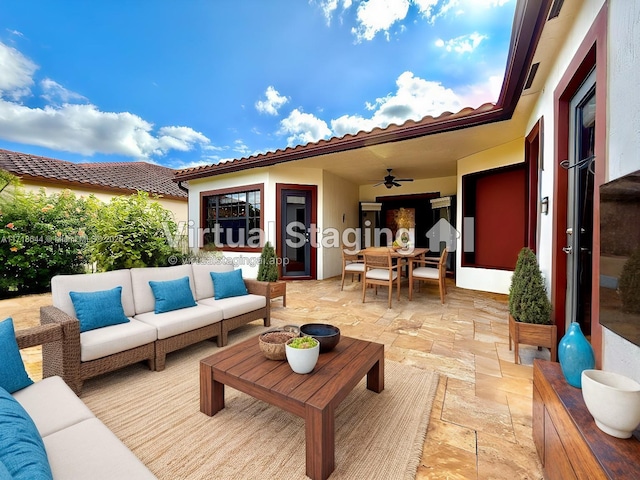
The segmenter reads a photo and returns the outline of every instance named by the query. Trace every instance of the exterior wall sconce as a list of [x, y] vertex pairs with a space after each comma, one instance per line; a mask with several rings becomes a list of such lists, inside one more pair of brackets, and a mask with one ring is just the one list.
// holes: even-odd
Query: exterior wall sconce
[[547, 215], [549, 210], [549, 198], [550, 197], [546, 196], [541, 200], [541, 213], [545, 215]]

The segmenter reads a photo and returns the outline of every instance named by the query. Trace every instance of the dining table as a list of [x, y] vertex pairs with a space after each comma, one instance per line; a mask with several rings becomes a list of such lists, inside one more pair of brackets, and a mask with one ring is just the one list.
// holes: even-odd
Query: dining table
[[[406, 261], [408, 264], [407, 276], [410, 282], [412, 281], [413, 264], [414, 264], [413, 260], [422, 257], [429, 252], [429, 248], [419, 247], [398, 248], [394, 247], [387, 247], [390, 251], [391, 257], [400, 261]], [[359, 251], [357, 255], [364, 257], [364, 254], [368, 252], [372, 253], [379, 252], [386, 247], [368, 247]]]

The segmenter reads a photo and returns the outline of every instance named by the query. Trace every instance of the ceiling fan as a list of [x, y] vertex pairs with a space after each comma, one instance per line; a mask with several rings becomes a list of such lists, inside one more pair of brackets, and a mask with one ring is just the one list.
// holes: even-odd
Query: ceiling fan
[[394, 186], [399, 187], [402, 185], [398, 182], [411, 182], [414, 180], [411, 178], [403, 178], [399, 179], [392, 175], [392, 168], [387, 169], [388, 174], [384, 177], [383, 181], [376, 184], [374, 186], [384, 185], [388, 190]]

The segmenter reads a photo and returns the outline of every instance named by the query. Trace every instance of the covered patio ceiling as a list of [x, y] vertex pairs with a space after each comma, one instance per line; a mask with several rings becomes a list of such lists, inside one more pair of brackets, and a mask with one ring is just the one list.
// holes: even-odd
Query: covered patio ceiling
[[402, 125], [391, 125], [385, 128], [327, 140], [209, 166], [178, 171], [175, 180], [179, 182], [234, 173], [242, 170], [296, 162], [294, 166], [302, 168], [319, 168], [358, 185], [368, 185], [386, 175], [386, 169], [392, 168], [394, 176], [421, 179], [448, 177], [457, 175], [457, 163], [460, 159], [524, 138], [534, 121], [531, 116], [550, 70], [581, 5], [581, 0], [518, 0], [508, 61], [500, 97], [496, 104], [488, 104], [454, 113], [445, 112], [438, 118], [427, 117], [417, 122], [409, 120]]

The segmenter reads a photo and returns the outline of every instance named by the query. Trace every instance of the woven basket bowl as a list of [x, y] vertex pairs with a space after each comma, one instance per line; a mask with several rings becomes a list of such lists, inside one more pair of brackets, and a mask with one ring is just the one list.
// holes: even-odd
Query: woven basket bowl
[[286, 342], [292, 338], [299, 336], [298, 333], [287, 331], [276, 331], [265, 333], [259, 336], [259, 345], [261, 350], [267, 359], [274, 360], [286, 360], [286, 355], [285, 346]]

